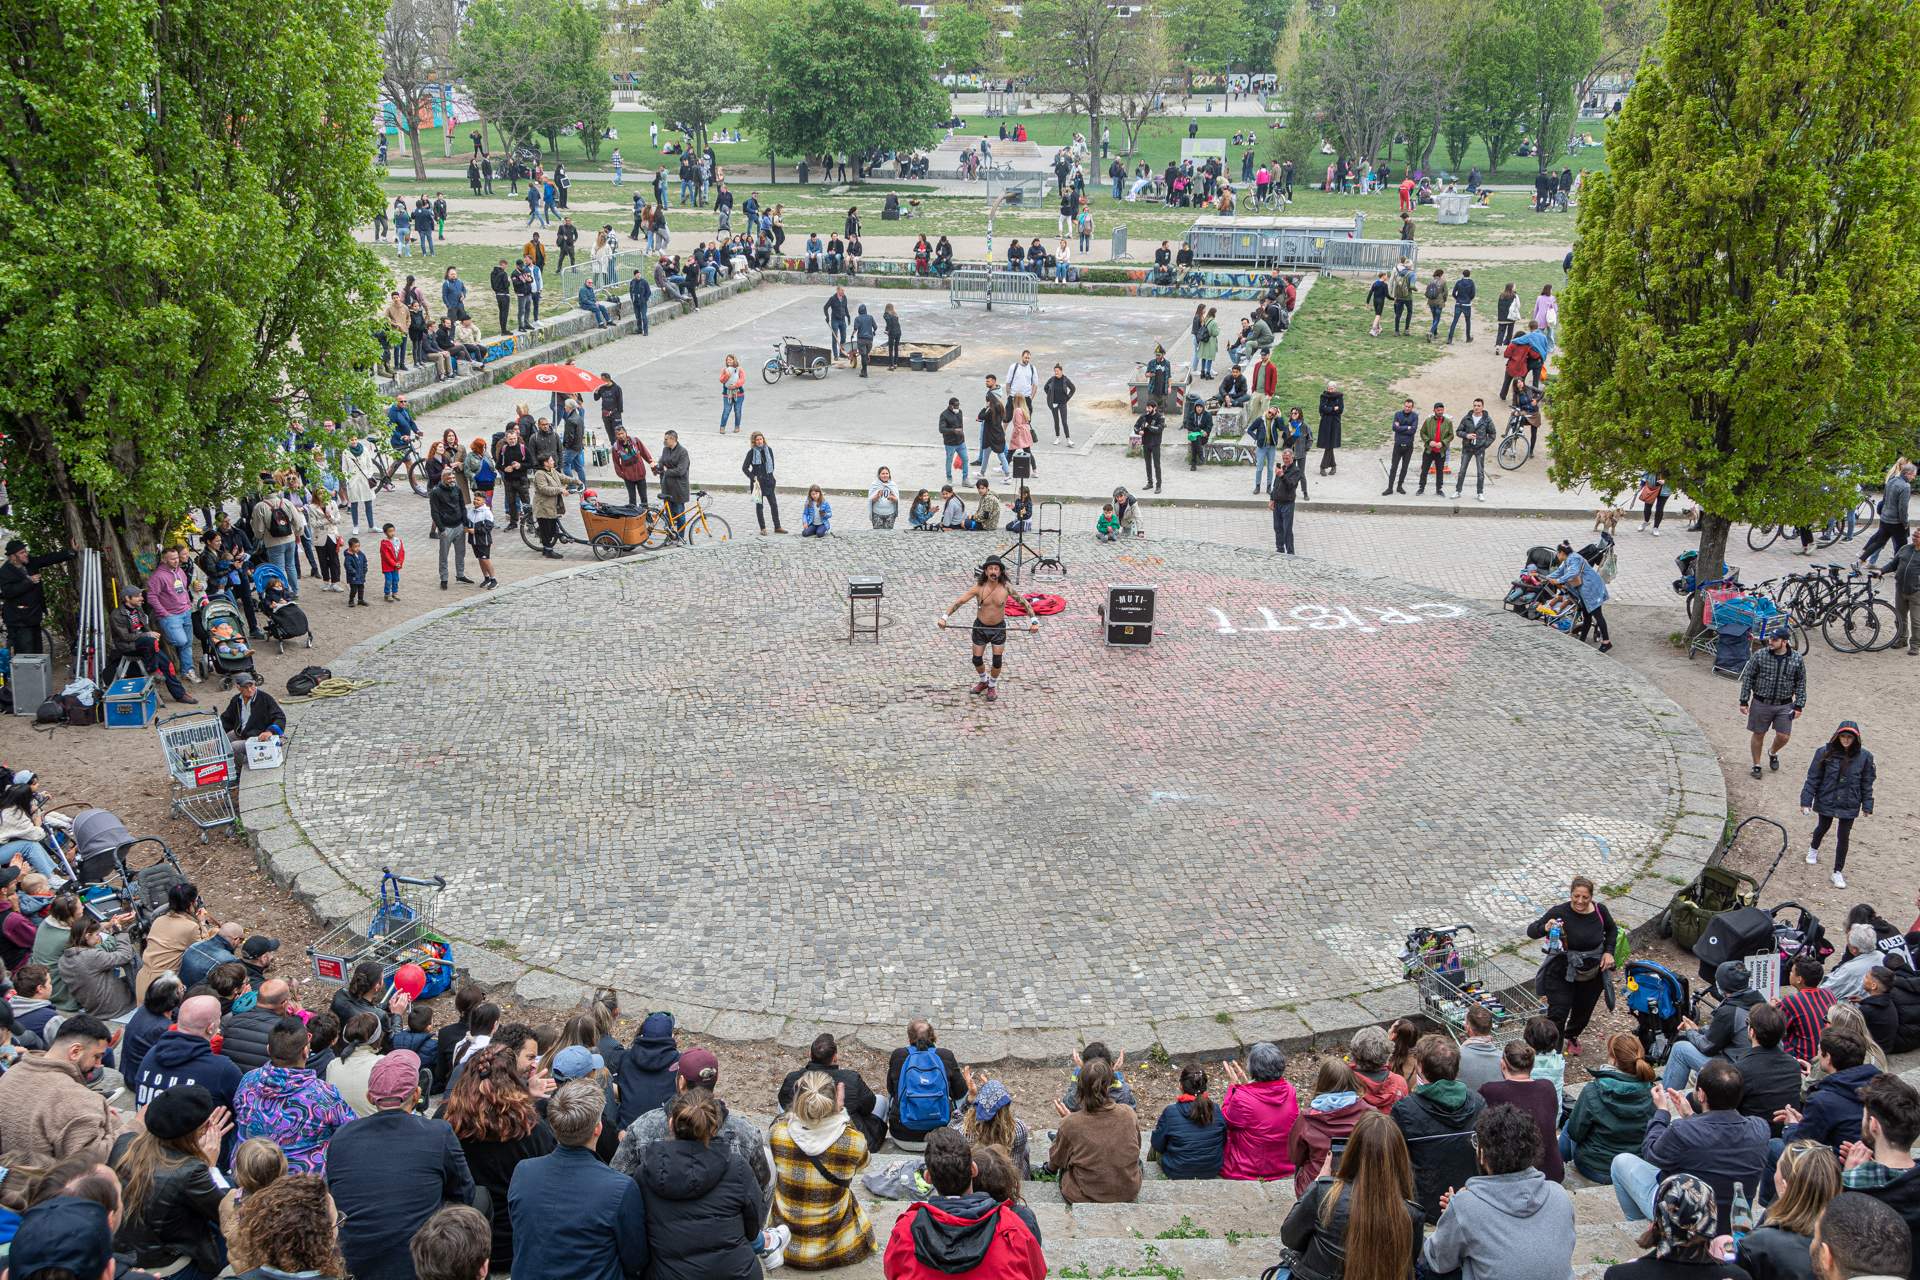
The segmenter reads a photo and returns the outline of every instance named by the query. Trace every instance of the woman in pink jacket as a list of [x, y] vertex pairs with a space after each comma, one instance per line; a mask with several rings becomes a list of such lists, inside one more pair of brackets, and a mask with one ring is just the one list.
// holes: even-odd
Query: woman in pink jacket
[[1245, 1068], [1234, 1062], [1224, 1064], [1230, 1083], [1220, 1108], [1228, 1128], [1221, 1176], [1228, 1179], [1265, 1181], [1292, 1177], [1295, 1166], [1289, 1154], [1289, 1141], [1300, 1111], [1294, 1089], [1284, 1078], [1286, 1055], [1273, 1043], [1261, 1042], [1250, 1047]]

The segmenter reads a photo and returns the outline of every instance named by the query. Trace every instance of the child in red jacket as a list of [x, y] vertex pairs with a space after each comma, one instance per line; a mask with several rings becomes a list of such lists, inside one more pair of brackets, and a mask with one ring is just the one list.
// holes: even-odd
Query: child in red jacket
[[382, 526], [383, 539], [380, 545], [380, 559], [383, 576], [383, 601], [392, 602], [398, 601], [399, 572], [405, 561], [405, 548], [393, 524], [389, 523]]

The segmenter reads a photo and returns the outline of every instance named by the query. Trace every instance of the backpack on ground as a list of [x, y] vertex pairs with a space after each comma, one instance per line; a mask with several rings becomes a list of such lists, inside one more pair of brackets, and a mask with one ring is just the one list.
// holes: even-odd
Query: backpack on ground
[[290, 697], [305, 697], [311, 695], [321, 682], [333, 678], [330, 669], [324, 667], [309, 665], [287, 680], [287, 691]]
[[290, 537], [293, 533], [293, 522], [283, 500], [270, 505], [267, 530], [270, 537]]
[[901, 1070], [895, 1116], [903, 1128], [918, 1132], [928, 1131], [946, 1126], [951, 1121], [951, 1101], [948, 1091], [949, 1084], [944, 1064], [934, 1046], [910, 1048]]

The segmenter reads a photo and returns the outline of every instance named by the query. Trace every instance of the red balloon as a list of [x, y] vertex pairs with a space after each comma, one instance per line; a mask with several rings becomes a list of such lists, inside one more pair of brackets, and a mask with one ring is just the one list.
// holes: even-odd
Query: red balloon
[[423, 968], [417, 964], [410, 963], [397, 967], [393, 977], [393, 986], [403, 992], [411, 999], [418, 998], [426, 983], [427, 976]]

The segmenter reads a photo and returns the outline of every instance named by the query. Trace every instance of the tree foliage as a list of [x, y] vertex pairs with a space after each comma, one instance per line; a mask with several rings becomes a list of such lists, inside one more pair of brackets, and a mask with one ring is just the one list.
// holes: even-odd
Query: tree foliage
[[966, 72], [987, 70], [996, 63], [1000, 39], [991, 14], [980, 4], [950, 2], [940, 5], [934, 33], [933, 50], [936, 64], [950, 72]]
[[1244, 0], [1164, 0], [1157, 8], [1157, 17], [1163, 21], [1163, 36], [1175, 57], [1193, 71], [1220, 72], [1247, 65], [1256, 57], [1264, 63], [1272, 41], [1256, 53], [1252, 47], [1252, 23]]
[[667, 0], [656, 9], [646, 24], [646, 47], [641, 84], [655, 111], [688, 134], [698, 148], [705, 145], [708, 126], [736, 101], [741, 51], [730, 25], [714, 21], [698, 0]]
[[947, 94], [935, 83], [932, 51], [918, 30], [914, 16], [890, 0], [804, 0], [768, 35], [761, 73], [766, 80], [754, 114], [770, 145], [785, 154], [817, 155], [870, 149], [907, 150], [931, 146], [950, 112]]
[[1599, 0], [1500, 0], [1503, 25], [1517, 38], [1506, 42], [1517, 84], [1524, 90], [1539, 169], [1543, 172], [1555, 167], [1577, 112], [1577, 92], [1592, 69], [1601, 49], [1601, 16]]
[[390, 0], [379, 36], [382, 93], [395, 105], [398, 127], [407, 137], [416, 180], [426, 180], [425, 160], [419, 145], [419, 119], [422, 108], [430, 103], [433, 88], [452, 74], [451, 52], [458, 20], [448, 0]]
[[1120, 120], [1125, 138], [1124, 156], [1135, 154], [1141, 129], [1153, 115], [1164, 109], [1166, 91], [1175, 79], [1177, 58], [1171, 44], [1168, 24], [1156, 14], [1150, 12], [1137, 19], [1122, 58], [1118, 60], [1107, 100], [1114, 116]]
[[1303, 43], [1299, 73], [1301, 106], [1312, 112], [1342, 155], [1358, 159], [1376, 158], [1409, 113], [1430, 101], [1453, 21], [1444, 0], [1347, 0], [1330, 23], [1321, 24]]
[[455, 62], [477, 105], [514, 146], [543, 136], [556, 152], [561, 131], [577, 125], [588, 157], [596, 158], [612, 108], [600, 16], [582, 0], [474, 0], [467, 10], [467, 20]]
[[351, 236], [383, 203], [372, 170], [382, 0], [321, 0], [294, 6], [259, 0], [32, 0], [0, 32], [0, 421], [16, 526], [49, 541], [85, 540], [121, 575], [191, 508], [243, 490], [284, 439], [289, 415], [337, 416], [348, 401], [371, 404], [369, 310], [382, 285], [377, 263]]
[[1913, 287], [1920, 261], [1911, 229], [1920, 224], [1920, 7], [1877, 0], [1672, 0], [1672, 24], [1606, 137], [1608, 171], [1589, 175], [1579, 209], [1577, 252], [1562, 308], [1560, 369], [1550, 388], [1554, 480], [1618, 493], [1652, 470], [1702, 505], [1702, 564], [1721, 564], [1730, 521], [1807, 522], [1831, 517], [1851, 498], [1842, 473], [1879, 474], [1920, 390], [1920, 307]]
[[1016, 67], [1030, 75], [1037, 90], [1067, 95], [1069, 112], [1085, 111], [1089, 119], [1089, 138], [1098, 138], [1108, 97], [1116, 91], [1130, 55], [1131, 21], [1120, 16], [1107, 0], [1025, 0], [1015, 35], [1013, 55]]

